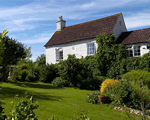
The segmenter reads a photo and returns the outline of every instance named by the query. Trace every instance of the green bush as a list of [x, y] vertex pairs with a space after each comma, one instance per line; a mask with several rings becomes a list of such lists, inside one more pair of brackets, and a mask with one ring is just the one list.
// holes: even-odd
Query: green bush
[[129, 81], [138, 81], [136, 82], [143, 80], [144, 84], [144, 85], [148, 85], [149, 89], [150, 87], [150, 72], [142, 70], [137, 70], [135, 71], [136, 70], [129, 72], [123, 75], [122, 78], [123, 79], [125, 79]]
[[39, 78], [41, 82], [50, 83], [57, 77], [59, 77], [58, 70], [58, 66], [54, 64], [50, 64], [50, 66], [48, 63], [47, 65], [43, 65], [39, 67], [40, 71], [40, 77]]
[[21, 100], [23, 101], [16, 103], [18, 104], [14, 106], [14, 107], [7, 117], [6, 120], [15, 120], [15, 119], [19, 120], [23, 120], [27, 119], [28, 120], [32, 119], [34, 120], [38, 120], [36, 116], [36, 115], [33, 110], [38, 108], [40, 106], [36, 104], [34, 106], [35, 100], [34, 101], [33, 96], [31, 96], [30, 101], [25, 100]]
[[8, 116], [2, 114], [4, 114], [3, 108], [4, 109], [2, 106], [2, 102], [0, 100], [0, 120], [6, 120], [4, 119]]
[[81, 89], [92, 90], [99, 90], [100, 88], [101, 83], [107, 78], [104, 76], [93, 76], [95, 77], [83, 80], [82, 81], [79, 85], [80, 90]]
[[99, 92], [93, 91], [92, 93], [88, 93], [87, 96], [86, 100], [88, 100], [86, 101], [93, 104], [97, 104], [98, 102], [98, 98]]
[[62, 80], [62, 78], [60, 77], [56, 77], [52, 82], [52, 84], [56, 87], [66, 87], [70, 86], [68, 82], [66, 80]]
[[[143, 93], [145, 93], [145, 97], [144, 98], [141, 98], [140, 94], [142, 90], [141, 86], [140, 85], [140, 81], [135, 83], [136, 82], [126, 80], [124, 79], [120, 80], [119, 79], [119, 84], [116, 85], [112, 87], [107, 88], [104, 93], [111, 98], [112, 102], [112, 105], [118, 106], [122, 105], [126, 105], [128, 107], [136, 109], [141, 109], [141, 103], [142, 99], [143, 99], [143, 100], [145, 104], [145, 105], [149, 104], [150, 99], [149, 95], [150, 97], [150, 91], [149, 91], [147, 86], [145, 84]], [[146, 92], [147, 91], [149, 92]]]
[[60, 65], [59, 68], [59, 73], [60, 77], [64, 80], [67, 80], [68, 82], [76, 87], [80, 82], [81, 79], [78, 78], [78, 75], [81, 71], [81, 67], [79, 61], [80, 60], [76, 58], [75, 55], [68, 55], [68, 56], [67, 60], [63, 61], [63, 62], [61, 61], [59, 65]]

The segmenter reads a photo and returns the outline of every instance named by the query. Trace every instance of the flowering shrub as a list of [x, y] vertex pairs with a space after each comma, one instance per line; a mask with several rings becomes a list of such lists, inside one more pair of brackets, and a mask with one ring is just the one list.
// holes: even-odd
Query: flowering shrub
[[113, 86], [119, 83], [119, 81], [117, 80], [111, 79], [107, 79], [103, 81], [101, 85], [100, 92], [103, 93], [106, 88]]
[[98, 103], [98, 98], [99, 92], [95, 93], [97, 92], [93, 91], [92, 94], [90, 93], [87, 94], [87, 99], [86, 99], [89, 103], [96, 104]]

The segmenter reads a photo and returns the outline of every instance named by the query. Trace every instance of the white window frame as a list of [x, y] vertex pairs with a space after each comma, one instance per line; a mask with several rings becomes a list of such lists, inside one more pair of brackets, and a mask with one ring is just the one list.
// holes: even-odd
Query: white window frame
[[62, 48], [59, 48], [55, 49], [55, 54], [56, 52], [55, 56], [56, 54], [56, 62], [58, 62], [62, 60], [63, 60], [63, 49]]
[[[135, 46], [128, 46], [127, 48], [126, 46], [127, 56], [128, 57], [133, 57], [134, 53], [133, 48]], [[128, 53], [131, 52], [133, 53]]]
[[[95, 54], [96, 52], [96, 47], [95, 42], [89, 42], [91, 43], [87, 43], [87, 56], [90, 56]], [[89, 46], [93, 44], [94, 44], [94, 50], [92, 50], [92, 46]], [[91, 53], [92, 51], [92, 55]], [[91, 50], [91, 51], [90, 52], [90, 50]]]
[[141, 46], [139, 45], [135, 45], [134, 48], [134, 56], [136, 57], [141, 56]]

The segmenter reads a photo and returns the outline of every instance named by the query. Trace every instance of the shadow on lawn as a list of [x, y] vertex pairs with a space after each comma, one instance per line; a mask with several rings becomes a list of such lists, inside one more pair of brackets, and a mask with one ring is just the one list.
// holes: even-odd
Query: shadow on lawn
[[25, 92], [28, 92], [28, 95], [31, 96], [32, 95], [35, 99], [39, 100], [37, 99], [47, 100], [54, 101], [58, 101], [63, 98], [59, 96], [45, 95], [42, 93], [43, 94], [39, 93], [30, 91], [32, 92], [30, 92], [26, 90], [19, 89], [15, 88], [5, 87], [0, 86], [0, 97], [1, 99], [10, 98], [14, 98], [17, 93], [19, 96], [19, 97], [23, 97], [24, 99], [25, 95]]
[[57, 87], [53, 86], [50, 84], [49, 83], [45, 84], [36, 83], [35, 81], [35, 83], [29, 82], [9, 82], [12, 84], [22, 87], [28, 87], [42, 89], [65, 89], [61, 87]]

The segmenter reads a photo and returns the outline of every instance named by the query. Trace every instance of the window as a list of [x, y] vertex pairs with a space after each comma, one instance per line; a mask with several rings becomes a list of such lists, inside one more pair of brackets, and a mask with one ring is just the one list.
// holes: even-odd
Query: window
[[87, 46], [87, 55], [89, 56], [90, 55], [94, 55], [95, 53], [95, 44], [93, 43], [88, 43]]
[[127, 57], [133, 57], [133, 47], [131, 46], [126, 48], [127, 52]]
[[63, 59], [63, 51], [60, 47], [59, 49], [56, 49], [56, 61], [64, 60]]
[[134, 46], [134, 56], [140, 56], [140, 46]]

